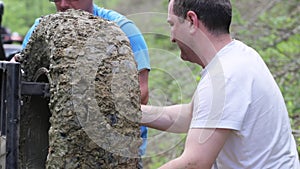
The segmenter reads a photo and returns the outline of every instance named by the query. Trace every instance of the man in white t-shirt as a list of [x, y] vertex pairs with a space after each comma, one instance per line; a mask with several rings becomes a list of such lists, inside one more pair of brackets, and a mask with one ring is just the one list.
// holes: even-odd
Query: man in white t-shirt
[[257, 52], [240, 41], [232, 39], [229, 32], [232, 15], [232, 8], [229, 0], [170, 0], [168, 11], [168, 21], [171, 27], [171, 41], [177, 44], [181, 51], [181, 58], [199, 65], [203, 67], [202, 77], [199, 83], [191, 103], [164, 107], [142, 106], [143, 115], [141, 124], [161, 130], [173, 132], [188, 132], [184, 151], [181, 156], [163, 165], [159, 169], [208, 169], [212, 168], [217, 169], [300, 169], [299, 162], [295, 141], [292, 135], [288, 114], [283, 97], [269, 70]]

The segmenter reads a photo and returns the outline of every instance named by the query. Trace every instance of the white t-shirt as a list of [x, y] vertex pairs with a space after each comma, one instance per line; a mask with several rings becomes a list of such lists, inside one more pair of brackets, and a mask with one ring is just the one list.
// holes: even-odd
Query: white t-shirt
[[235, 40], [218, 52], [216, 56], [202, 72], [202, 78], [199, 83], [194, 98], [193, 118], [191, 124], [191, 128], [219, 128], [232, 129], [232, 132], [218, 156], [215, 168], [224, 169], [299, 169], [299, 162], [294, 138], [291, 133], [290, 123], [287, 111], [283, 97], [278, 87], [269, 70], [262, 59], [256, 51], [239, 41]]

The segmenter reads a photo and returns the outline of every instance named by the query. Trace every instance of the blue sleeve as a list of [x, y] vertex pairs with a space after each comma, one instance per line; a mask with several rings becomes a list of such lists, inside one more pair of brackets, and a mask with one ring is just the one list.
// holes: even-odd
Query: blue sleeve
[[126, 34], [130, 42], [132, 50], [134, 54], [134, 57], [137, 63], [139, 71], [145, 69], [149, 69], [150, 71], [150, 64], [148, 48], [144, 39], [140, 31], [133, 22], [125, 18], [122, 18], [124, 19], [118, 21], [117, 23], [125, 34]]
[[27, 33], [23, 40], [22, 45], [22, 49], [26, 48], [26, 46], [32, 34], [36, 27], [39, 23], [40, 22], [40, 18], [36, 19], [34, 23]]
[[137, 62], [138, 68], [137, 68], [139, 71], [145, 69], [149, 69], [150, 71], [150, 64], [148, 48], [144, 39], [140, 31], [134, 23], [126, 18], [125, 16], [115, 11], [102, 8], [101, 8], [94, 4], [93, 9], [94, 9], [94, 13], [93, 14], [107, 20], [115, 22], [122, 30], [127, 36], [130, 42], [132, 50], [134, 54], [135, 61]]

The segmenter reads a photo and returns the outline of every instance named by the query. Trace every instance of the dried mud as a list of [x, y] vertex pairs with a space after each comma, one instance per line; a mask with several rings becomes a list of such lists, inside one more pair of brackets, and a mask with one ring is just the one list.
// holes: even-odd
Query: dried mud
[[[36, 72], [43, 67], [50, 71], [45, 71], [45, 76], [50, 84], [50, 92], [49, 109], [51, 113], [49, 135], [49, 154], [47, 154], [46, 167], [55, 169], [62, 168], [85, 168], [132, 169], [137, 168], [138, 154], [138, 148], [141, 143], [138, 121], [140, 117], [140, 95], [137, 70], [128, 39], [114, 23], [101, 19], [83, 11], [71, 10], [66, 12], [53, 14], [43, 17], [40, 23], [33, 34], [26, 48], [21, 55], [21, 64], [24, 71], [23, 81], [36, 81]], [[24, 101], [24, 107], [22, 111], [21, 122], [20, 162], [23, 168], [38, 168], [40, 164], [35, 164], [35, 156], [28, 157], [28, 139], [35, 139], [27, 133], [34, 127], [29, 127], [32, 123], [35, 114], [43, 114], [45, 110], [41, 109], [36, 112], [32, 112], [28, 105], [32, 105], [32, 98], [26, 97]]]

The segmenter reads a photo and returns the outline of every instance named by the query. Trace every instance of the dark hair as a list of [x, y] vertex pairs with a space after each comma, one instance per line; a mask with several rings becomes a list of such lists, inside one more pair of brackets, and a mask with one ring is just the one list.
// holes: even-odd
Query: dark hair
[[189, 11], [193, 11], [197, 14], [198, 18], [204, 25], [212, 34], [217, 35], [227, 33], [231, 32], [230, 31], [230, 27], [232, 16], [232, 9], [231, 5], [230, 0], [174, 0], [173, 9], [174, 14], [181, 18], [186, 19], [188, 10]]

